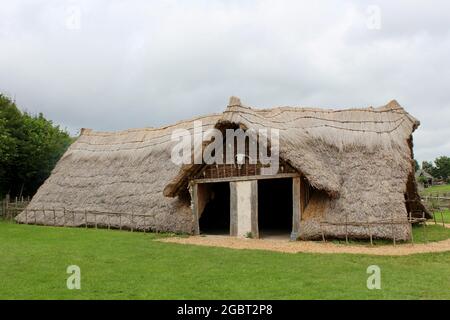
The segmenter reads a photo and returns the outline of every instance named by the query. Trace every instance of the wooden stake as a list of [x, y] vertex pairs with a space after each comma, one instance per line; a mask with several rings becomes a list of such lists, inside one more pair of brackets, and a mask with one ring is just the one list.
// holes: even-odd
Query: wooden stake
[[345, 219], [345, 236], [346, 244], [348, 244], [348, 216], [346, 212]]
[[322, 241], [325, 242], [325, 240], [326, 242], [325, 237], [323, 229], [323, 226], [321, 222], [320, 224], [322, 237]]
[[394, 226], [394, 218], [392, 213], [391, 216], [391, 225], [393, 241], [394, 246], [396, 246], [396, 240]]
[[422, 218], [424, 219], [423, 224], [423, 230], [425, 241], [428, 242], [428, 240], [426, 234], [426, 225], [425, 214], [423, 211]]
[[146, 215], [144, 214], [143, 218], [144, 224], [143, 228], [144, 232], [145, 235], [146, 231]]

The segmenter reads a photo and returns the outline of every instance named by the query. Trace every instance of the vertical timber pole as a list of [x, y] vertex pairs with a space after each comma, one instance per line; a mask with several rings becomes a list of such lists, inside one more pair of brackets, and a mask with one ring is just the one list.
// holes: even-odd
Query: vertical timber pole
[[230, 236], [237, 236], [238, 234], [238, 220], [237, 193], [237, 186], [236, 182], [229, 182], [230, 194]]
[[258, 211], [258, 180], [252, 180], [251, 183], [251, 231], [253, 238], [259, 239]]
[[199, 219], [198, 192], [198, 184], [194, 182], [191, 186], [191, 201], [192, 207], [193, 219], [194, 235], [198, 235], [200, 234], [199, 223]]
[[300, 224], [303, 206], [301, 184], [301, 177], [294, 177], [292, 180], [292, 185], [293, 207], [293, 219], [292, 230], [290, 238], [291, 241], [295, 241], [298, 239], [300, 230]]

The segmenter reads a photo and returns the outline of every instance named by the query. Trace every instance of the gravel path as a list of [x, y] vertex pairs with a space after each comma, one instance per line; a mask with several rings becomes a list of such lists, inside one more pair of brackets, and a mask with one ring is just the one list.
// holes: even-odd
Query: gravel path
[[300, 252], [311, 253], [322, 253], [326, 254], [331, 253], [364, 254], [372, 255], [401, 256], [421, 253], [442, 252], [450, 251], [450, 239], [437, 242], [433, 242], [420, 244], [404, 244], [375, 246], [336, 244], [328, 242], [302, 241], [293, 242], [286, 240], [280, 240], [268, 239], [264, 240], [256, 239], [243, 239], [226, 236], [193, 236], [186, 238], [167, 238], [158, 241], [182, 244], [221, 247], [236, 249], [250, 249], [274, 251], [288, 253], [296, 253]]

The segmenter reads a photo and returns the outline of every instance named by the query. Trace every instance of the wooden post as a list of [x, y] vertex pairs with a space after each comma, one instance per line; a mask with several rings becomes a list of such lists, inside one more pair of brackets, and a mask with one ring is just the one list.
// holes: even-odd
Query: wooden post
[[300, 231], [300, 226], [303, 206], [302, 199], [301, 181], [301, 177], [293, 177], [292, 180], [293, 211], [292, 230], [290, 237], [290, 241], [294, 241], [298, 240], [299, 235]]
[[[198, 195], [198, 185], [199, 184], [195, 183], [191, 186], [191, 202], [193, 217], [194, 231], [194, 235], [198, 235], [200, 234], [199, 223], [199, 216]], [[231, 195], [230, 193], [230, 197], [231, 199]]]
[[423, 223], [423, 230], [425, 241], [428, 242], [426, 231], [426, 223], [425, 214], [423, 211], [422, 216], [423, 220], [424, 218]]
[[445, 228], [445, 224], [442, 210], [440, 213], [441, 213], [442, 226]]
[[111, 215], [107, 214], [108, 228], [109, 231], [110, 229], [110, 216]]
[[56, 226], [56, 213], [54, 208], [52, 209], [53, 213], [53, 225]]
[[143, 220], [143, 229], [145, 235], [146, 232], [146, 216], [144, 213]]
[[134, 218], [134, 214], [132, 210], [131, 215], [131, 223], [130, 221], [131, 232], [135, 231], [133, 229]]
[[411, 235], [411, 240], [412, 244], [414, 244], [414, 240], [413, 229], [413, 224], [411, 221], [410, 225]]
[[259, 233], [258, 216], [258, 182], [257, 180], [253, 180], [252, 182], [251, 180], [251, 200], [250, 198], [251, 204], [251, 230], [252, 236], [256, 239], [260, 238], [259, 237]]
[[391, 215], [391, 227], [393, 242], [394, 247], [396, 244], [396, 240], [394, 226], [394, 216], [392, 212]]
[[348, 243], [348, 215], [346, 212], [345, 217], [345, 239], [347, 245]]
[[119, 217], [119, 227], [121, 231], [122, 229], [122, 217], [121, 219], [122, 215], [120, 212]]
[[369, 216], [368, 218], [368, 226], [369, 232], [370, 242], [373, 247], [373, 238], [371, 228], [371, 224]]
[[[230, 192], [230, 236], [237, 236], [238, 229], [237, 226], [238, 220], [237, 195], [237, 191], [236, 182], [229, 182]], [[199, 220], [198, 219], [198, 213], [197, 211], [196, 204], [194, 201], [193, 205], [194, 219], [194, 223]], [[194, 184], [193, 190], [193, 194], [196, 198], [197, 195], [196, 184]], [[194, 226], [195, 228], [195, 223]], [[195, 232], [197, 231], [196, 229]], [[200, 233], [195, 233], [198, 234]]]
[[9, 218], [9, 208], [10, 196], [8, 193], [5, 198], [5, 210], [4, 214], [6, 220], [7, 219]]
[[325, 242], [326, 242], [325, 236], [323, 228], [323, 225], [321, 221], [320, 224], [320, 225], [322, 237], [322, 241]]
[[87, 211], [85, 208], [84, 212], [85, 224], [85, 228], [89, 227], [88, 226], [87, 215]]

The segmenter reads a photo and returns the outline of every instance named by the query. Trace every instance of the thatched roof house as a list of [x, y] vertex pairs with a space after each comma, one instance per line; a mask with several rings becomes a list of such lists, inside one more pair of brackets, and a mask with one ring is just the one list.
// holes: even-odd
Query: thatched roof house
[[434, 181], [434, 177], [423, 169], [419, 169], [415, 174], [415, 177], [419, 187], [419, 189], [422, 188], [426, 188], [433, 185]]
[[[369, 237], [410, 239], [408, 216], [422, 216], [425, 212], [418, 195], [414, 172], [412, 134], [420, 122], [408, 114], [395, 100], [380, 108], [329, 110], [310, 108], [284, 107], [269, 109], [255, 109], [243, 106], [237, 98], [232, 98], [224, 113], [207, 116], [156, 129], [151, 128], [111, 132], [98, 132], [85, 129], [61, 159], [48, 179], [33, 198], [27, 210], [17, 217], [17, 221], [50, 225], [103, 225], [162, 231], [197, 233], [209, 229], [223, 228], [232, 235], [244, 236], [244, 232], [257, 236], [280, 230], [288, 230], [294, 238], [343, 237], [365, 238]], [[274, 128], [280, 129], [279, 150], [281, 165], [274, 179], [267, 179], [259, 173], [258, 168], [245, 163], [243, 168], [234, 166], [198, 164], [178, 166], [171, 161], [171, 151], [175, 143], [171, 138], [172, 130], [183, 128], [192, 131], [195, 120], [201, 120], [204, 128], [241, 128], [245, 129]]]

